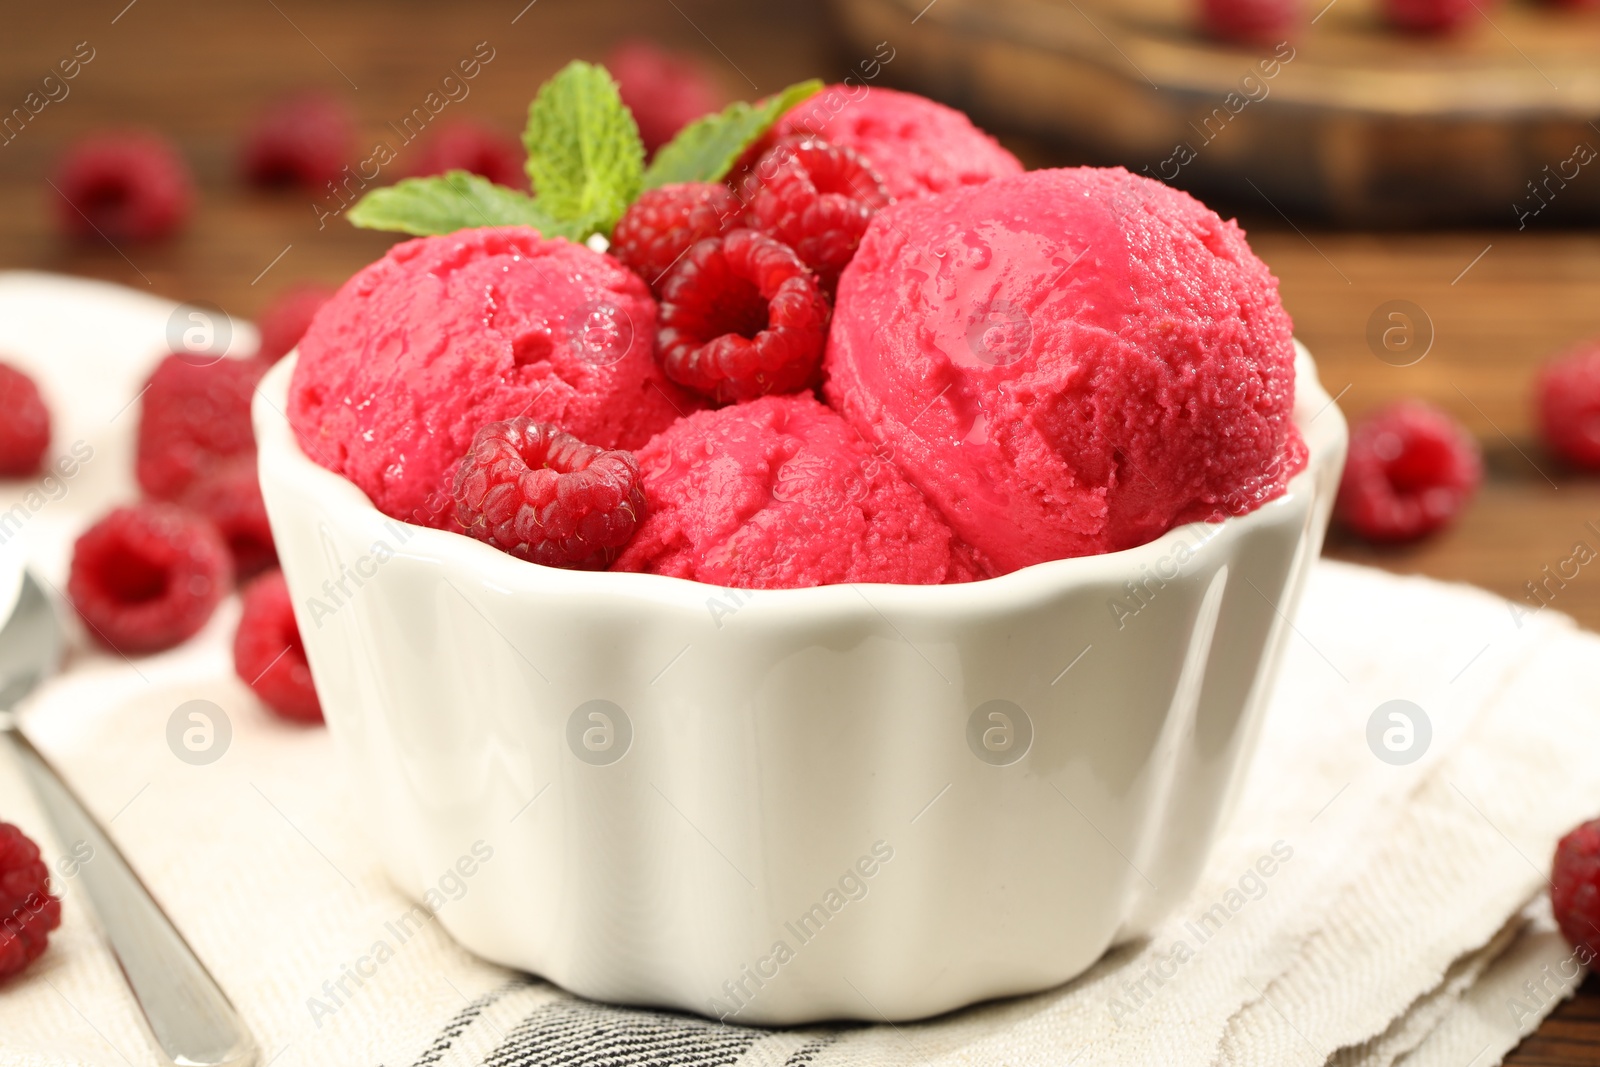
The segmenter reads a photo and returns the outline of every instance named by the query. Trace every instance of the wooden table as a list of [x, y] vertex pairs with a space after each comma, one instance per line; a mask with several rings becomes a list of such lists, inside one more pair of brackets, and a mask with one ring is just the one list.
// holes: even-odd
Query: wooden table
[[[0, 150], [0, 267], [56, 270], [105, 278], [166, 296], [209, 301], [238, 316], [252, 317], [277, 290], [297, 279], [337, 282], [381, 253], [391, 239], [334, 222], [319, 230], [311, 196], [304, 192], [260, 194], [241, 187], [232, 173], [238, 131], [256, 107], [284, 91], [315, 85], [336, 92], [360, 111], [365, 146], [419, 102], [479, 42], [487, 41], [495, 56], [452, 111], [515, 130], [537, 83], [574, 55], [597, 59], [624, 33], [644, 34], [703, 54], [731, 93], [754, 96], [816, 73], [839, 75], [849, 67], [822, 17], [807, 5], [716, 0], [475, 0], [445, 4], [269, 0], [212, 4], [189, 0], [93, 0], [65, 12], [56, 5], [8, 5], [0, 47], [0, 115], [10, 111], [81, 41], [95, 50], [63, 101], [50, 104]], [[1328, 231], [1305, 219], [1286, 219], [1258, 199], [1216, 205], [1241, 216], [1259, 253], [1277, 272], [1300, 336], [1318, 357], [1325, 382], [1355, 418], [1396, 396], [1422, 395], [1458, 415], [1484, 444], [1489, 475], [1481, 495], [1456, 528], [1419, 548], [1379, 551], [1336, 535], [1329, 554], [1395, 570], [1475, 583], [1516, 600], [1580, 540], [1597, 541], [1585, 523], [1600, 520], [1600, 480], [1566, 470], [1538, 446], [1528, 404], [1534, 369], [1552, 353], [1600, 333], [1600, 234], [1541, 228], [1477, 232], [1361, 233]], [[158, 127], [177, 139], [195, 167], [202, 197], [188, 234], [162, 247], [73, 246], [55, 236], [55, 195], [44, 180], [54, 157], [74, 136], [96, 127], [131, 123]], [[1600, 983], [1593, 980], [1509, 1061], [1527, 1065], [1600, 1063]], [[1367, 343], [1369, 317], [1390, 300], [1408, 300], [1425, 310], [1436, 335], [1430, 352], [1414, 366], [1396, 367], [1379, 360]], [[1552, 607], [1600, 629], [1600, 569], [1585, 569], [1558, 594]], [[1054, 150], [1012, 138], [1013, 147], [1031, 164], [1071, 161]], [[916, 49], [917, 28], [908, 25], [895, 48]]]

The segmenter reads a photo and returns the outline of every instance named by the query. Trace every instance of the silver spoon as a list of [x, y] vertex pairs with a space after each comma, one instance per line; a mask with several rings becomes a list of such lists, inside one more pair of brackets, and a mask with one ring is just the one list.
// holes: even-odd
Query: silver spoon
[[80, 866], [77, 874], [126, 980], [145, 1017], [154, 1049], [173, 1067], [249, 1067], [256, 1063], [256, 1046], [233, 1006], [101, 827], [20, 729], [13, 708], [58, 666], [62, 635], [53, 605], [31, 574], [25, 574], [16, 608], [0, 633], [0, 731], [26, 774], [59, 844], [91, 857]]

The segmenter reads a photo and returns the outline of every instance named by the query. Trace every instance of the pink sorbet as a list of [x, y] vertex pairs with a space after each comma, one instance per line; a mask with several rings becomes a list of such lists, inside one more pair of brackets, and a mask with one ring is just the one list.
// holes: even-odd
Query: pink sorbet
[[918, 95], [888, 89], [835, 84], [791, 109], [774, 128], [773, 139], [795, 134], [810, 133], [860, 152], [881, 176], [889, 193], [897, 199], [916, 198], [1023, 172], [1023, 165], [993, 138], [976, 127], [964, 113]]
[[789, 588], [848, 582], [933, 584], [977, 578], [969, 550], [955, 542], [948, 527], [895, 467], [837, 415], [807, 394], [767, 397], [683, 418], [652, 439], [638, 454], [647, 500], [646, 518], [612, 569], [665, 574], [732, 588]]
[[1279, 495], [1305, 462], [1305, 446], [1291, 419], [1294, 384], [1292, 329], [1272, 273], [1250, 250], [1240, 229], [1186, 194], [1121, 169], [1042, 170], [888, 208], [876, 217], [841, 280], [825, 365], [825, 395], [850, 423], [884, 447], [962, 539], [986, 556], [998, 574], [1050, 559], [1121, 550], [1147, 542], [1178, 524], [1242, 514]]
[[657, 309], [644, 283], [611, 258], [562, 239], [546, 240], [530, 227], [469, 230], [401, 243], [350, 279], [318, 313], [301, 341], [289, 397], [289, 419], [307, 456], [353, 481], [385, 514], [407, 521], [453, 530], [449, 486], [476, 430], [488, 423], [526, 414], [603, 448], [636, 448], [695, 404], [660, 374], [653, 357]]

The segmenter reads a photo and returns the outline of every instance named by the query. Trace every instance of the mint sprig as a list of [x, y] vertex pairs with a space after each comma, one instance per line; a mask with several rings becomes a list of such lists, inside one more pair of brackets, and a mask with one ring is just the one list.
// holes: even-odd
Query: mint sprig
[[658, 151], [644, 177], [644, 188], [684, 182], [714, 182], [724, 178], [747, 148], [765, 134], [781, 116], [822, 89], [822, 82], [812, 79], [791, 86], [754, 104], [735, 102], [721, 111], [692, 122]]
[[528, 225], [547, 237], [565, 237], [578, 242], [597, 232], [608, 237], [617, 220], [644, 189], [680, 182], [715, 182], [724, 178], [745, 150], [762, 137], [784, 113], [823, 88], [816, 79], [793, 85], [755, 104], [739, 102], [690, 124], [658, 152], [648, 171], [636, 123], [621, 99], [615, 83], [603, 67], [575, 60], [544, 84], [530, 105], [523, 139], [534, 196], [529, 196], [459, 169], [437, 177], [404, 179], [393, 186], [372, 190], [345, 214], [356, 227], [427, 236], [486, 226]]
[[642, 188], [644, 151], [633, 115], [622, 102], [615, 82], [603, 67], [575, 60], [542, 87], [530, 105], [523, 142], [529, 153], [526, 168], [538, 201], [551, 216], [574, 223], [588, 231], [607, 234]]
[[547, 236], [566, 236], [575, 240], [588, 235], [579, 233], [578, 228], [550, 216], [537, 200], [466, 171], [456, 170], [437, 177], [405, 179], [390, 187], [373, 190], [347, 212], [349, 221], [357, 227], [427, 236], [445, 234], [461, 229], [487, 226], [530, 225]]

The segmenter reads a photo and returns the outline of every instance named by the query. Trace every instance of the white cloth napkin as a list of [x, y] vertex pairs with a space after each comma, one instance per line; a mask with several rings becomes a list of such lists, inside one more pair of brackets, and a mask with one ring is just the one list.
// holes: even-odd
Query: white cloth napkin
[[[389, 886], [359, 827], [328, 735], [274, 720], [232, 674], [228, 647], [238, 607], [232, 602], [185, 648], [132, 662], [95, 651], [77, 634], [68, 667], [28, 702], [26, 726], [102, 819], [243, 1013], [270, 1064], [813, 1064], [1343, 1064], [1460, 1067], [1494, 1064], [1582, 981], [1541, 897], [1554, 843], [1571, 825], [1600, 811], [1600, 639], [1550, 611], [1524, 615], [1482, 591], [1325, 562], [1314, 572], [1240, 804], [1213, 851], [1200, 886], [1148, 940], [1120, 947], [1066, 987], [914, 1024], [759, 1031], [679, 1015], [598, 1006], [470, 957], [433, 922], [401, 938], [394, 922], [413, 906]], [[117, 499], [131, 496], [130, 413], [118, 414], [162, 350], [171, 305], [91, 282], [0, 274], [0, 351], [39, 372], [58, 417], [57, 449], [87, 439], [95, 455], [59, 498], [29, 512], [26, 526], [34, 568], [60, 587], [73, 534]], [[72, 877], [71, 843], [52, 842], [15, 768], [0, 763], [0, 818], [20, 824], [47, 849], [64, 920], [42, 960], [0, 989], [0, 1065], [153, 1064], [136, 1010]], [[177, 758], [166, 737], [175, 708], [197, 698], [222, 708], [233, 736], [221, 759], [199, 767]], [[1412, 701], [1432, 731], [1422, 757], [1402, 766], [1379, 758], [1368, 739], [1373, 712], [1389, 700]], [[0, 486], [0, 514], [23, 499], [27, 486]]]

